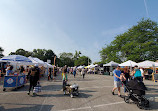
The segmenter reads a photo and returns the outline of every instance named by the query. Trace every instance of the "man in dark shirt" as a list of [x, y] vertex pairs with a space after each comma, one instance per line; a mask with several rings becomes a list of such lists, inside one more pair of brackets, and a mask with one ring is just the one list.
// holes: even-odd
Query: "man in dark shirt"
[[30, 95], [31, 88], [33, 87], [33, 90], [34, 88], [37, 84], [38, 80], [39, 82], [40, 72], [40, 68], [39, 70], [38, 65], [35, 65], [34, 67], [29, 70], [28, 77], [30, 81], [30, 83], [28, 95]]

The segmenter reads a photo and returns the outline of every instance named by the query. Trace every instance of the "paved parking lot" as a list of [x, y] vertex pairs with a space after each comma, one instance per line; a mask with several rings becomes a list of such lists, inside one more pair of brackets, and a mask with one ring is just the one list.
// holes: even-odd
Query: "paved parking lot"
[[[72, 98], [68, 95], [63, 95], [62, 88], [62, 86], [61, 75], [58, 76], [56, 81], [48, 81], [44, 78], [42, 78], [41, 83], [42, 87], [42, 91], [39, 95], [35, 97], [27, 95], [28, 85], [28, 84], [21, 88], [16, 91], [12, 90], [9, 89], [5, 92], [2, 91], [3, 87], [1, 85], [0, 90], [0, 111], [143, 111], [139, 109], [138, 109], [136, 105], [137, 104], [128, 104], [124, 102], [123, 98], [121, 98], [116, 95], [113, 96], [111, 93], [111, 89], [113, 88], [113, 77], [111, 76], [99, 75], [87, 74], [83, 80], [81, 75], [77, 75], [74, 79], [72, 75], [68, 76], [69, 81], [67, 82], [71, 84], [76, 83], [80, 86], [79, 87], [80, 93], [78, 97]], [[155, 83], [151, 81], [145, 81], [145, 83], [148, 89], [146, 96], [150, 101], [151, 110], [155, 111], [158, 110], [158, 83]], [[123, 96], [123, 91], [122, 94]]]

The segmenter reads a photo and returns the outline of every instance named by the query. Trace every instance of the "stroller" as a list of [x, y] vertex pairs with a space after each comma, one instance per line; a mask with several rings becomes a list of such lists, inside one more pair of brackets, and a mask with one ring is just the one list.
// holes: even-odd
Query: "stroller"
[[66, 84], [66, 85], [65, 89], [64, 94], [70, 94], [70, 97], [73, 98], [74, 96], [78, 96], [79, 94], [79, 89], [78, 91], [79, 87], [78, 85], [74, 83], [75, 84], [69, 85], [71, 84]]
[[145, 93], [145, 89], [146, 91], [147, 89], [144, 84], [144, 83], [140, 81], [137, 79], [132, 79], [134, 80], [130, 80], [127, 84], [126, 86], [124, 83], [123, 83], [128, 93], [129, 93], [127, 97], [126, 95], [124, 98], [124, 100], [126, 103], [130, 103], [130, 99], [131, 100], [135, 103], [137, 104], [138, 108], [142, 109], [146, 109], [149, 108], [149, 100], [148, 100], [144, 97]]

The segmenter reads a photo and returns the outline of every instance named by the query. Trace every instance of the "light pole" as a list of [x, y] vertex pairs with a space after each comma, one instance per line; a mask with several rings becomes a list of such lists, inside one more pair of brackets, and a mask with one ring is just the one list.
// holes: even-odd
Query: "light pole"
[[88, 66], [89, 64], [89, 57], [88, 59]]

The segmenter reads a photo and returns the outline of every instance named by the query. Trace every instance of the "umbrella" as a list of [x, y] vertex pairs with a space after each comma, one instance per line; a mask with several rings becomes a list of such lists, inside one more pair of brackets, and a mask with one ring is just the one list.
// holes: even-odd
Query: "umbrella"
[[30, 59], [24, 56], [20, 55], [10, 55], [5, 57], [4, 57], [0, 59], [0, 61], [7, 62], [32, 62]]

